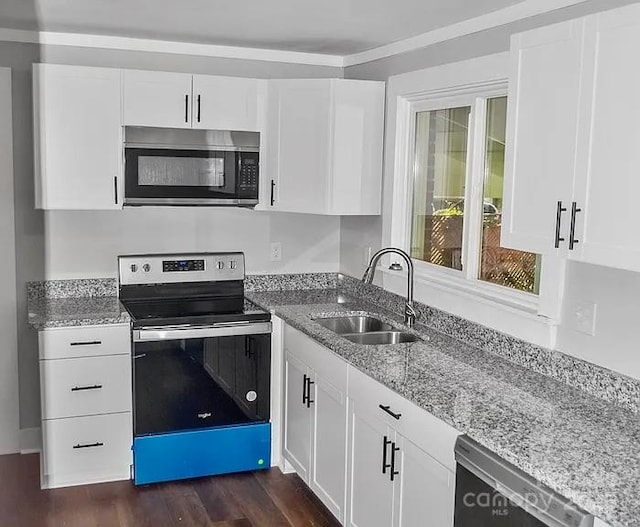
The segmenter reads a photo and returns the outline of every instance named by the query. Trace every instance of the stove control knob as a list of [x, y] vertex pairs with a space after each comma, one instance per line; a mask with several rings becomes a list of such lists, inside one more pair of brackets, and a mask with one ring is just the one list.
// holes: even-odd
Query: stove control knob
[[230, 269], [235, 269], [237, 268], [237, 264], [235, 260], [231, 260], [230, 263]]
[[221, 270], [224, 269], [225, 265], [223, 261], [218, 261], [217, 264], [217, 268]]
[[133, 273], [137, 272], [138, 268], [139, 267], [135, 264], [131, 264], [130, 267], [131, 272]]
[[151, 268], [150, 264], [146, 263], [143, 266], [143, 270], [144, 272], [148, 272], [152, 269]]

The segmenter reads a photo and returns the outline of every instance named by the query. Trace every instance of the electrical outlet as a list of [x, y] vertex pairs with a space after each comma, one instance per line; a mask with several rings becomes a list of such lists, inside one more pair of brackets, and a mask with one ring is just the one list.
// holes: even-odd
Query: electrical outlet
[[281, 242], [272, 242], [270, 246], [270, 260], [273, 261], [281, 261], [282, 257], [282, 249]]
[[573, 323], [575, 330], [588, 335], [593, 336], [595, 335], [595, 331], [597, 307], [595, 303], [584, 301], [577, 303], [573, 316]]

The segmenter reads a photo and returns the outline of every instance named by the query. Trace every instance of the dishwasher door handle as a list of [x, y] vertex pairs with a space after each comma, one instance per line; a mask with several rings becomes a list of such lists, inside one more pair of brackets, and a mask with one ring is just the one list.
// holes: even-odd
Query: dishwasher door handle
[[137, 329], [133, 329], [133, 342], [143, 342], [173, 340], [189, 339], [212, 338], [228, 336], [238, 336], [249, 335], [270, 334], [272, 330], [272, 326], [271, 322], [265, 322], [249, 323], [246, 322], [242, 323], [238, 323], [218, 324], [210, 326], [203, 326], [157, 327]]

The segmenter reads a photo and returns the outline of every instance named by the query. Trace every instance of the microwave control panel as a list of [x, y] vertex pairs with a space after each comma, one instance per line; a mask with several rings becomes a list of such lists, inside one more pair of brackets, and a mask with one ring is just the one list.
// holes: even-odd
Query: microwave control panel
[[258, 188], [259, 164], [258, 153], [242, 153], [240, 161], [240, 168], [238, 180], [238, 187], [240, 191], [256, 191]]

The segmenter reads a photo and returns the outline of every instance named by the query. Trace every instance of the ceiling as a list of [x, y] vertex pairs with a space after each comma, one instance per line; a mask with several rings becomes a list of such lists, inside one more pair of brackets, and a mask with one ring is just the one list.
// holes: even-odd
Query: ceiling
[[8, 28], [132, 37], [339, 55], [349, 55], [401, 40], [517, 4], [523, 0], [155, 0], [0, 0], [0, 27]]

